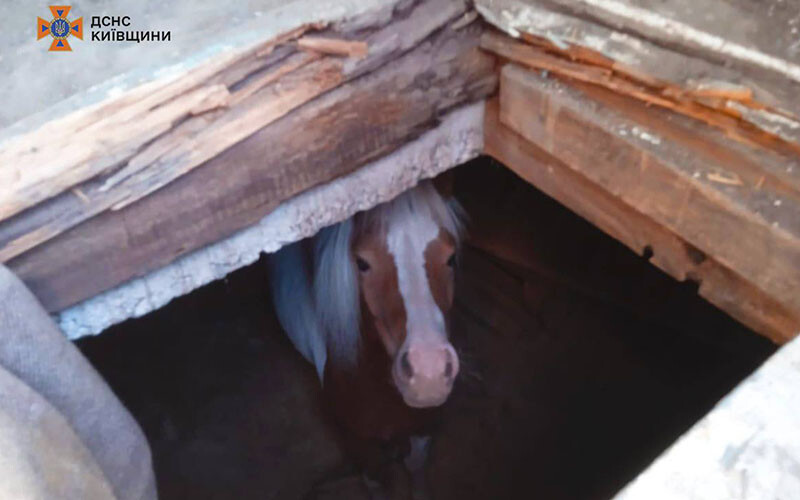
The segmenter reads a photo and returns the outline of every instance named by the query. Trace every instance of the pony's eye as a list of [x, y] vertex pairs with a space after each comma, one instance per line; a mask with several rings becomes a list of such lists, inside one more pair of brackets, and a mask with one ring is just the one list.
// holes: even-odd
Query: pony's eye
[[356, 263], [357, 267], [360, 272], [364, 272], [369, 271], [370, 267], [369, 263], [365, 260], [359, 257], [356, 257]]
[[454, 252], [448, 259], [446, 263], [447, 265], [448, 266], [452, 268], [455, 266], [456, 256]]

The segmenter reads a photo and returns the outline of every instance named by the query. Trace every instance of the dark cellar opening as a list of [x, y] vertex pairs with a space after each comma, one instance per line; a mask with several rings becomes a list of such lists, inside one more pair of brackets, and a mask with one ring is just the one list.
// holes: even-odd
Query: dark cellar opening
[[[507, 498], [582, 499], [610, 498], [773, 352], [776, 347], [698, 297], [696, 284], [676, 282], [652, 265], [485, 156], [456, 169], [455, 192], [471, 219], [469, 240], [461, 257], [452, 335], [462, 358], [462, 374], [446, 407], [440, 432], [435, 436], [428, 471], [435, 499]], [[272, 311], [264, 262], [260, 261], [175, 301], [160, 310], [76, 343], [138, 420], [152, 446], [160, 499], [237, 499], [356, 498], [352, 484], [358, 477], [341, 451], [325, 417], [314, 369], [297, 354], [282, 332]]]

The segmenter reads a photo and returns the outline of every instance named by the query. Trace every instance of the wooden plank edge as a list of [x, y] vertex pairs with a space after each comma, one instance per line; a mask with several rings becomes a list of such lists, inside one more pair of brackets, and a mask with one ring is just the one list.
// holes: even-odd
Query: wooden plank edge
[[[463, 3], [444, 0], [427, 0], [414, 5], [389, 23], [360, 28], [356, 34], [333, 33], [320, 43], [318, 39], [296, 39], [314, 26], [298, 29], [235, 55], [223, 55], [164, 85], [159, 91], [136, 100], [128, 94], [140, 94], [137, 88], [102, 107], [105, 112], [92, 114], [93, 120], [84, 117], [81, 128], [57, 127], [60, 133], [45, 136], [43, 130], [51, 131], [51, 125], [13, 140], [0, 152], [0, 163], [10, 166], [0, 172], [0, 225], [18, 213], [32, 220], [47, 220], [41, 226], [9, 231], [0, 226], [0, 262], [4, 262], [107, 210], [117, 210], [151, 194], [313, 99], [383, 65], [410, 50], [441, 28], [456, 22], [466, 8]], [[78, 208], [67, 202], [55, 216], [43, 217], [34, 213], [43, 202], [70, 189], [83, 201]], [[354, 46], [358, 57], [351, 59], [327, 55], [333, 43], [348, 56]], [[334, 39], [336, 35], [361, 37], [356, 40]], [[371, 43], [373, 50], [365, 51]]]
[[[55, 312], [170, 263], [182, 255], [222, 239], [258, 221], [282, 201], [312, 187], [354, 171], [366, 163], [387, 154], [436, 125], [441, 115], [456, 106], [482, 99], [497, 87], [493, 58], [476, 48], [481, 27], [476, 24], [457, 30], [440, 30], [424, 43], [365, 76], [337, 88], [279, 120], [153, 194], [121, 210], [104, 213], [11, 260], [8, 265], [30, 287], [49, 311]], [[440, 69], [436, 73], [426, 70], [433, 66]]]
[[781, 115], [783, 119], [797, 122], [797, 118], [789, 116], [753, 99], [751, 88], [718, 85], [713, 87], [684, 88], [670, 82], [629, 70], [621, 65], [588, 48], [571, 46], [562, 48], [545, 39], [523, 34], [521, 42], [495, 32], [487, 32], [482, 36], [481, 47], [495, 54], [532, 69], [550, 72], [568, 78], [604, 87], [610, 90], [693, 118], [724, 131], [732, 139], [774, 150], [782, 154], [800, 154], [800, 144], [787, 140], [766, 127], [765, 123], [755, 118], [755, 110]]
[[500, 120], [509, 127], [606, 189], [730, 269], [790, 308], [800, 310], [800, 297], [796, 293], [800, 277], [800, 220], [791, 215], [800, 214], [800, 206], [793, 194], [786, 195], [779, 205], [772, 204], [775, 194], [746, 186], [729, 186], [701, 176], [698, 172], [726, 172], [726, 164], [684, 146], [683, 141], [660, 135], [657, 128], [642, 127], [640, 122], [570, 85], [509, 64], [501, 71]]
[[522, 178], [642, 256], [647, 248], [652, 250], [651, 262], [675, 279], [682, 281], [689, 279], [700, 283], [699, 292], [701, 296], [742, 323], [777, 343], [784, 343], [800, 334], [800, 313], [792, 311], [738, 275], [707, 256], [700, 258], [693, 247], [676, 235], [626, 204], [501, 123], [499, 117], [499, 101], [495, 98], [487, 103], [484, 130], [485, 153], [493, 157]]
[[723, 89], [738, 88], [744, 92], [733, 92], [739, 96], [752, 96], [752, 104], [763, 103], [764, 106], [740, 106], [742, 101], [730, 100], [730, 111], [746, 116], [747, 120], [764, 130], [774, 133], [789, 142], [800, 144], [800, 108], [795, 97], [800, 90], [800, 82], [777, 77], [764, 72], [735, 67], [715, 59], [704, 59], [694, 52], [681, 52], [678, 46], [660, 44], [646, 38], [587, 18], [574, 10], [523, 0], [477, 0], [476, 8], [488, 22], [511, 36], [546, 48], [548, 52], [566, 54], [570, 60], [582, 60], [603, 66], [644, 82], [658, 85], [667, 82], [693, 94], [702, 94], [711, 87], [713, 98], [704, 99], [708, 103], [725, 104], [718, 97], [732, 94]]
[[173, 300], [257, 260], [262, 252], [273, 252], [287, 244], [311, 236], [323, 227], [333, 224], [390, 199], [415, 185], [421, 179], [430, 178], [479, 155], [483, 148], [483, 101], [453, 109], [443, 117], [440, 124], [387, 156], [378, 159], [349, 174], [307, 190], [282, 202], [276, 209], [252, 225], [227, 238], [191, 252], [164, 266], [105, 291], [57, 313], [57, 322], [67, 337], [73, 340], [89, 335], [99, 334], [111, 326], [128, 319], [142, 316], [160, 308]]

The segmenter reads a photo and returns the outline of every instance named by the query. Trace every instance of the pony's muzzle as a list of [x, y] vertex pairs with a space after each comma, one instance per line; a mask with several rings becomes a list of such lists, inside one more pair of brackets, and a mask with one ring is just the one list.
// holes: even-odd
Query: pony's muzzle
[[448, 342], [434, 345], [417, 345], [411, 344], [397, 356], [393, 370], [395, 382], [406, 403], [413, 407], [429, 407], [441, 405], [446, 400], [450, 393], [459, 369], [459, 361], [456, 352]]

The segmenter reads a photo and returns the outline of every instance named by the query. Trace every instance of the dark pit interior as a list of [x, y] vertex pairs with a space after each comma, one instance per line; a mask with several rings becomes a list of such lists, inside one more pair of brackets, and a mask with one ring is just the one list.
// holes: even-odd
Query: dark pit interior
[[[471, 216], [470, 235], [461, 258], [452, 336], [462, 359], [462, 372], [447, 406], [430, 455], [428, 475], [436, 499], [540, 498], [545, 499], [609, 499], [776, 349], [773, 345], [697, 297], [697, 284], [676, 282], [638, 256], [488, 158], [480, 158], [456, 169], [455, 192]], [[116, 326], [98, 337], [83, 339], [77, 343], [139, 421], [151, 443], [161, 499], [237, 499], [364, 498], [359, 476], [340, 449], [322, 404], [314, 370], [295, 351], [283, 335], [271, 308], [264, 262], [257, 262], [141, 318]]]

